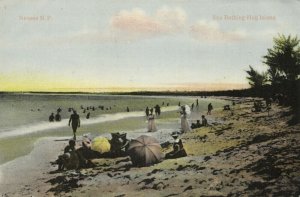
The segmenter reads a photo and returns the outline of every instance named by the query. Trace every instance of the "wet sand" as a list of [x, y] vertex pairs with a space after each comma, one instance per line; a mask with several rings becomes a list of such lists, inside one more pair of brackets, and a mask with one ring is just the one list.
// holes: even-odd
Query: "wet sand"
[[[47, 138], [37, 142], [33, 151], [28, 155], [1, 166], [2, 176], [0, 190], [2, 195], [7, 196], [144, 196], [267, 196], [298, 196], [300, 192], [300, 155], [300, 146], [298, 142], [300, 138], [300, 125], [289, 126], [285, 123], [291, 118], [288, 108], [273, 105], [269, 115], [265, 112], [251, 113], [251, 107], [253, 103], [246, 100], [241, 104], [237, 104], [234, 108], [233, 114], [231, 111], [214, 110], [213, 115], [217, 121], [212, 126], [198, 129], [181, 136], [188, 155], [188, 157], [164, 161], [158, 164], [149, 167], [137, 168], [132, 166], [129, 158], [101, 159], [93, 160], [97, 167], [75, 171], [55, 172], [56, 167], [51, 166], [49, 162], [54, 160], [67, 142], [63, 141], [56, 141], [52, 138]], [[168, 130], [163, 133], [152, 133], [162, 141], [169, 139]], [[168, 153], [170, 148], [163, 150]], [[130, 136], [138, 135], [142, 133], [137, 133]]]

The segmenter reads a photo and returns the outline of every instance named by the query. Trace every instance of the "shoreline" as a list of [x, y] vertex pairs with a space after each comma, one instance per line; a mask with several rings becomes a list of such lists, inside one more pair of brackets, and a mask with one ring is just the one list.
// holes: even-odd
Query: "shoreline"
[[[26, 183], [19, 180], [18, 188], [13, 185], [9, 185], [5, 188], [4, 195], [11, 196], [92, 196], [98, 192], [106, 196], [153, 196], [196, 196], [200, 194], [204, 196], [243, 196], [254, 195], [258, 196], [273, 195], [283, 195], [296, 196], [300, 194], [300, 161], [298, 157], [300, 148], [296, 140], [300, 137], [300, 125], [289, 126], [285, 123], [292, 117], [288, 115], [289, 108], [273, 105], [269, 115], [265, 112], [251, 112], [253, 103], [247, 100], [241, 104], [237, 104], [233, 111], [213, 110], [213, 116], [217, 119], [222, 120], [223, 124], [214, 124], [210, 126], [194, 130], [181, 136], [188, 156], [183, 158], [165, 160], [152, 166], [140, 168], [131, 166], [130, 160], [126, 157], [109, 159], [105, 158], [93, 160], [97, 167], [74, 171], [52, 172], [57, 168], [50, 165], [50, 158], [55, 159], [63, 150], [50, 151], [51, 157], [43, 157], [41, 162], [43, 164], [39, 171], [29, 175], [29, 179]], [[160, 132], [148, 133], [163, 141], [170, 139], [169, 131], [165, 131], [166, 135], [160, 134]], [[130, 138], [134, 138], [146, 132], [139, 131], [126, 134]], [[39, 152], [44, 153], [43, 147], [35, 147], [30, 156]], [[59, 141], [59, 146], [63, 147], [67, 142]], [[45, 141], [47, 147], [51, 149], [51, 143]], [[30, 170], [23, 168], [28, 173], [35, 168], [31, 166]], [[170, 148], [164, 149], [164, 153], [169, 152]], [[38, 146], [42, 144], [39, 140]]]
[[[0, 139], [5, 139], [5, 138], [22, 136], [34, 133], [46, 131], [56, 130], [62, 128], [68, 128], [68, 123], [69, 119], [63, 119], [59, 122], [58, 122], [49, 123], [49, 121], [43, 121], [38, 123], [27, 125], [22, 126], [17, 128], [6, 131], [0, 133]], [[112, 113], [102, 114], [92, 118], [88, 119], [82, 119], [81, 122], [82, 125], [93, 125], [101, 123], [106, 122], [116, 121], [129, 118], [135, 118], [144, 117], [144, 111], [133, 111], [131, 112], [122, 112]], [[162, 107], [162, 112], [170, 112], [177, 111], [179, 107], [175, 106], [170, 106], [168, 107]], [[24, 133], [23, 129], [28, 130], [30, 131]], [[20, 133], [20, 130], [22, 130], [22, 133]], [[50, 128], [49, 125], [53, 127]]]
[[[145, 112], [141, 111], [135, 111], [131, 112], [123, 112], [103, 114], [100, 115], [87, 120], [83, 118], [82, 125], [77, 133], [80, 135], [90, 133], [99, 135], [103, 132], [130, 132], [147, 127], [147, 123], [142, 119]], [[45, 130], [41, 132], [35, 132], [18, 136], [3, 138], [0, 139], [3, 152], [1, 165], [6, 162], [29, 153], [33, 149], [32, 142], [33, 142], [42, 137], [47, 137], [69, 135], [71, 131], [67, 124], [66, 118], [64, 123], [59, 121], [57, 126], [64, 125], [61, 127], [54, 129], [53, 128]], [[179, 128], [179, 117], [173, 114], [178, 110], [178, 106], [174, 105], [168, 107], [162, 107], [162, 119], [157, 119], [157, 124], [159, 128], [164, 129], [168, 127], [174, 129], [177, 124]], [[194, 111], [194, 112], [199, 120], [200, 113], [204, 112], [204, 105]], [[12, 146], [16, 143], [24, 144], [24, 148], [22, 149]], [[51, 126], [56, 126], [49, 122], [44, 123]], [[195, 121], [196, 117], [192, 117], [190, 121]], [[220, 103], [225, 101], [221, 99], [217, 99]], [[34, 126], [35, 129], [39, 129], [39, 126], [35, 125]], [[19, 152], [15, 151], [15, 147], [19, 150]], [[16, 129], [14, 130], [18, 131], [21, 129]], [[11, 132], [7, 134], [12, 135]], [[128, 114], [131, 117], [127, 117]], [[86, 121], [89, 124], [85, 124]], [[123, 124], [126, 127], [122, 127]], [[44, 129], [45, 126], [42, 125]], [[5, 133], [1, 135], [6, 135]], [[29, 130], [28, 128], [25, 130]]]
[[[23, 195], [26, 195], [27, 187], [30, 186], [36, 185], [36, 180], [46, 180], [45, 175], [47, 173], [51, 176], [46, 176], [47, 178], [51, 177], [55, 177], [57, 166], [53, 166], [49, 163], [56, 160], [59, 154], [63, 153], [63, 148], [68, 144], [68, 140], [71, 139], [70, 136], [65, 136], [63, 137], [43, 137], [38, 139], [34, 144], [32, 151], [28, 154], [24, 156], [19, 157], [7, 162], [0, 165], [0, 195], [3, 190], [6, 196], [15, 195], [15, 185], [21, 185], [24, 187], [18, 188], [19, 191], [24, 192]], [[155, 132], [146, 132], [143, 128], [135, 131], [127, 133], [127, 137], [130, 139], [136, 138], [141, 135], [145, 135], [152, 136], [158, 139], [161, 143], [163, 142], [172, 140], [171, 133], [174, 130], [162, 130]], [[76, 146], [79, 147], [81, 146], [82, 136], [78, 136], [80, 137], [76, 140]], [[107, 138], [111, 138], [111, 133], [105, 133], [99, 135]], [[40, 193], [39, 186], [34, 186], [34, 189]]]

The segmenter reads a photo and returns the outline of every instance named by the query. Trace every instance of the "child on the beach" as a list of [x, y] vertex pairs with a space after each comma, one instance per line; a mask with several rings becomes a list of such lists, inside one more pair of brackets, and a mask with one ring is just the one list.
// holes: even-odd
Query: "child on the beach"
[[[63, 154], [59, 156], [55, 163], [58, 164], [58, 170], [64, 170], [65, 167], [71, 167], [69, 166], [65, 166], [70, 164], [71, 159], [78, 159], [77, 155], [75, 151], [75, 141], [73, 140], [69, 140], [69, 144], [64, 148], [64, 154]], [[76, 168], [79, 166], [75, 167]]]

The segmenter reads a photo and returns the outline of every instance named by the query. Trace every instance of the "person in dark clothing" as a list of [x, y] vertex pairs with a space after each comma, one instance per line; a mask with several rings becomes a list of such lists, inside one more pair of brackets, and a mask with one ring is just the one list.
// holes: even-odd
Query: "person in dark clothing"
[[72, 140], [69, 140], [69, 145], [67, 145], [64, 149], [64, 153], [67, 153], [75, 150], [75, 144], [76, 144], [74, 140], [70, 139]]
[[272, 102], [272, 98], [269, 98], [269, 97], [265, 99], [266, 103], [266, 107], [267, 107], [271, 106]]
[[126, 109], [127, 113], [128, 112], [130, 111], [128, 106]]
[[57, 109], [57, 113], [60, 113], [62, 110], [60, 107]]
[[60, 116], [59, 111], [55, 116], [55, 121], [61, 121], [61, 114]]
[[212, 112], [213, 107], [211, 103], [209, 103], [208, 108], [208, 110], [207, 115], [211, 115], [211, 110]]
[[152, 108], [149, 110], [151, 115], [152, 113], [153, 115], [153, 108]]
[[90, 112], [88, 112], [86, 116], [86, 119], [89, 119], [90, 117]]
[[75, 151], [75, 141], [73, 140], [69, 140], [69, 144], [64, 148], [64, 154], [59, 156], [58, 157], [58, 158], [55, 163], [58, 165], [58, 170], [62, 170], [66, 167], [63, 165], [67, 162], [66, 161], [70, 159], [70, 153], [74, 151]]
[[230, 107], [230, 105], [224, 105], [223, 110], [226, 111], [231, 110]]
[[120, 134], [118, 133], [111, 133], [112, 139], [110, 141], [111, 147], [110, 152], [112, 157], [116, 157], [120, 156], [122, 152], [121, 148], [123, 145], [122, 140], [120, 138]]
[[157, 105], [155, 107], [155, 112], [156, 116], [159, 116], [161, 112], [160, 107], [161, 106]]
[[197, 120], [197, 123], [192, 123], [191, 128], [193, 129], [198, 128], [202, 127], [201, 126], [200, 120]]
[[70, 117], [68, 125], [70, 126], [71, 122], [72, 124], [72, 128], [74, 137], [73, 137], [75, 141], [76, 139], [76, 132], [78, 127], [80, 127], [80, 118], [76, 111], [74, 110], [72, 115]]
[[175, 141], [174, 140], [173, 147], [173, 151], [170, 152], [166, 154], [165, 158], [168, 159], [173, 159], [187, 156], [187, 154], [183, 146], [182, 140], [177, 138], [179, 137], [177, 136], [179, 136], [177, 132], [173, 132], [171, 136], [173, 137]]
[[55, 113], [51, 113], [51, 115], [49, 117], [49, 122], [54, 122], [54, 117], [55, 119], [54, 114]]
[[159, 117], [161, 113], [161, 109], [159, 105], [158, 107], [158, 115]]
[[68, 145], [64, 148], [64, 154], [60, 155], [56, 161], [55, 163], [58, 164], [58, 170], [64, 170], [64, 168], [69, 169], [75, 169], [89, 167], [94, 167], [94, 164], [89, 160], [95, 158], [98, 156], [95, 152], [94, 154], [95, 151], [89, 150], [89, 149], [85, 147], [81, 147], [78, 149], [75, 148], [75, 140], [70, 140]]
[[122, 141], [122, 145], [121, 149], [125, 151], [125, 153], [128, 151], [129, 145], [130, 140], [128, 139], [127, 138], [127, 133], [123, 133], [125, 134], [121, 134], [120, 137]]
[[203, 114], [202, 116], [202, 126], [208, 126], [208, 124], [207, 120]]
[[149, 109], [147, 105], [145, 112], [145, 113], [148, 118], [149, 114]]
[[200, 105], [199, 104], [199, 102], [197, 98], [196, 100], [196, 106]]

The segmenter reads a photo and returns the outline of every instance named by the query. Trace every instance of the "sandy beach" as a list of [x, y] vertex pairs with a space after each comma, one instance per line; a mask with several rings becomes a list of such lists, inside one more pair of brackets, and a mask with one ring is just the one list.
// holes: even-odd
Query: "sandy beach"
[[[245, 100], [240, 104], [235, 105], [233, 111], [213, 110], [213, 116], [215, 121], [211, 126], [196, 129], [181, 136], [188, 156], [183, 158], [166, 160], [153, 166], [140, 168], [132, 167], [129, 157], [110, 159], [94, 159], [96, 167], [92, 168], [60, 172], [56, 172], [56, 166], [52, 166], [50, 162], [55, 160], [67, 143], [68, 137], [44, 138], [35, 143], [33, 151], [28, 155], [16, 159], [0, 166], [1, 180], [0, 189], [2, 196], [298, 196], [300, 192], [300, 161], [299, 157], [300, 147], [297, 139], [300, 139], [300, 125], [288, 126], [286, 122], [291, 118], [288, 108], [278, 106], [274, 104], [270, 112], [251, 112], [253, 101]], [[170, 134], [171, 130], [149, 133], [162, 142], [171, 140]], [[134, 138], [145, 133], [141, 132], [128, 133], [128, 138]], [[164, 153], [170, 151], [171, 147], [164, 149]]]

